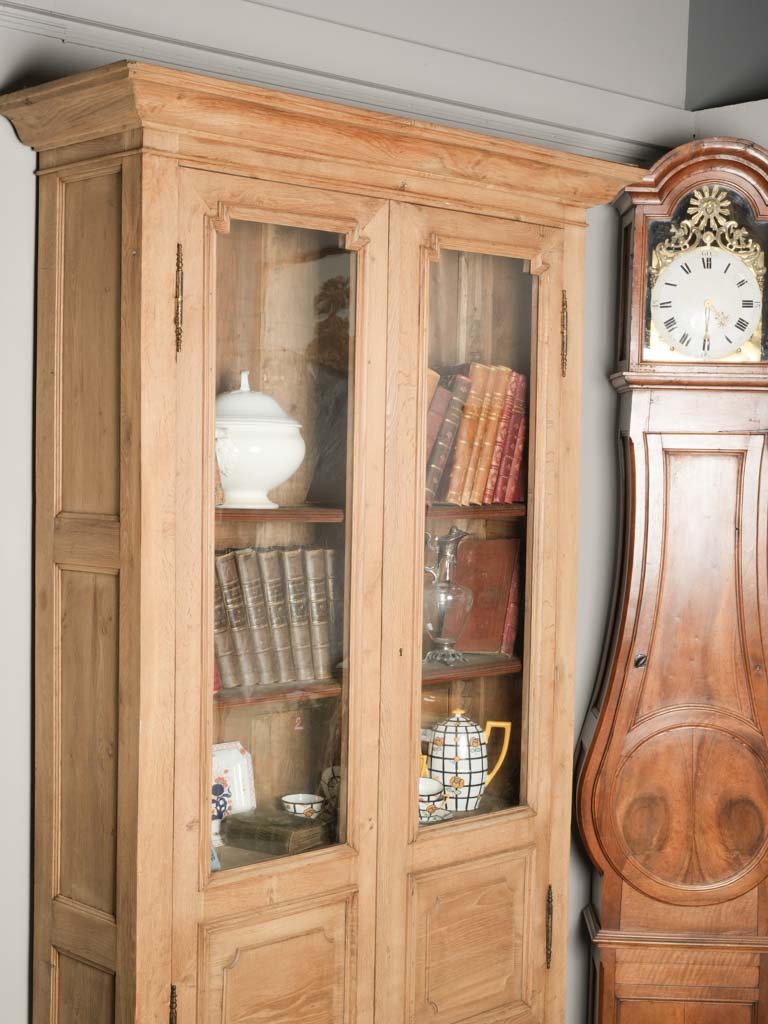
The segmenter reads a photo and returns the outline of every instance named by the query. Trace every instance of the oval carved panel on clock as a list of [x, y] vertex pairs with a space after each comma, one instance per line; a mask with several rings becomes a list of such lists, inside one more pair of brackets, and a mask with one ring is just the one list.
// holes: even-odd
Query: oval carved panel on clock
[[768, 227], [768, 152], [741, 140], [709, 138], [675, 149], [619, 197], [622, 261], [617, 373], [611, 378], [619, 394], [623, 488], [621, 540], [612, 617], [596, 693], [581, 736], [577, 798], [579, 825], [589, 856], [603, 877], [599, 905], [584, 912], [593, 938], [592, 1022], [619, 1024], [631, 1019], [717, 1023], [766, 1018], [768, 985], [768, 719], [765, 645], [768, 638], [768, 339], [764, 285]]

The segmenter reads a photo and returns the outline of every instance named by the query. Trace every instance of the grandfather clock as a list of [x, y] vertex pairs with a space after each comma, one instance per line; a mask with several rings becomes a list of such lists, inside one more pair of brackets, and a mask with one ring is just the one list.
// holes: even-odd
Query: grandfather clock
[[593, 943], [592, 1024], [744, 1024], [768, 1021], [768, 332], [765, 292], [765, 253], [768, 246], [768, 151], [740, 139], [716, 138], [692, 142], [669, 153], [620, 197], [622, 266], [617, 371], [612, 379], [620, 398], [620, 445], [623, 469], [622, 536], [612, 618], [599, 682], [581, 739], [577, 808], [582, 838], [602, 880], [596, 905], [585, 912]]

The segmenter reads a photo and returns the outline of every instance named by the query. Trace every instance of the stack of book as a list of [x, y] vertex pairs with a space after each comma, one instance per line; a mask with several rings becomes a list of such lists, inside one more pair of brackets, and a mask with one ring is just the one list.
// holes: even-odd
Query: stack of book
[[527, 377], [508, 367], [473, 364], [428, 371], [428, 393], [426, 499], [428, 506], [435, 500], [458, 505], [506, 504], [523, 501], [525, 497], [525, 453], [527, 426]]
[[330, 678], [341, 656], [342, 617], [338, 585], [339, 553], [331, 548], [294, 547], [247, 548], [216, 554], [214, 629], [216, 676], [214, 687], [230, 688], [299, 682]]

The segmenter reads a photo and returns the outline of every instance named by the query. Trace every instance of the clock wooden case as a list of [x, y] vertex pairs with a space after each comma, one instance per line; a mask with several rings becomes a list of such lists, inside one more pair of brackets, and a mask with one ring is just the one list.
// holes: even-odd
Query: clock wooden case
[[589, 856], [602, 875], [598, 901], [585, 912], [594, 947], [591, 1020], [604, 1024], [744, 1024], [768, 1019], [768, 693], [766, 686], [768, 523], [768, 375], [763, 277], [768, 213], [768, 152], [748, 142], [725, 138], [696, 141], [672, 151], [620, 197], [623, 281], [619, 322], [618, 370], [612, 379], [620, 397], [620, 444], [623, 478], [622, 529], [613, 615], [599, 681], [582, 735], [577, 795], [578, 820]]
[[[572, 692], [584, 210], [613, 198], [638, 170], [141, 64], [123, 63], [1, 98], [0, 109], [39, 156], [37, 395], [34, 1022], [246, 1024], [563, 1021]], [[515, 560], [519, 589], [478, 589], [477, 605], [497, 633], [452, 664], [424, 662], [425, 533], [444, 539], [452, 526], [468, 534], [488, 573]], [[247, 408], [263, 409], [260, 431], [301, 430], [306, 451], [301, 466], [269, 494], [277, 506], [217, 498], [217, 467], [226, 497], [244, 394]], [[497, 501], [472, 477], [472, 501], [464, 500], [465, 472], [444, 463], [451, 431], [471, 418], [458, 397], [483, 376], [496, 382], [479, 393], [486, 416], [477, 458], [515, 395], [517, 474]], [[449, 764], [453, 809], [419, 801], [421, 764], [456, 725], [473, 751]], [[463, 480], [453, 504], [436, 488], [449, 469]], [[435, 423], [433, 399], [451, 399]]]

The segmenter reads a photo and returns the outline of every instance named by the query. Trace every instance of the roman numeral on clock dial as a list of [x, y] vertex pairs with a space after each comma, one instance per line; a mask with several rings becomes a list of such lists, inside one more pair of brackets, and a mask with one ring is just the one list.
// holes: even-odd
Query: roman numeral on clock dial
[[748, 326], [748, 321], [744, 320], [743, 318], [739, 318], [735, 323], [736, 328], [743, 332]]

